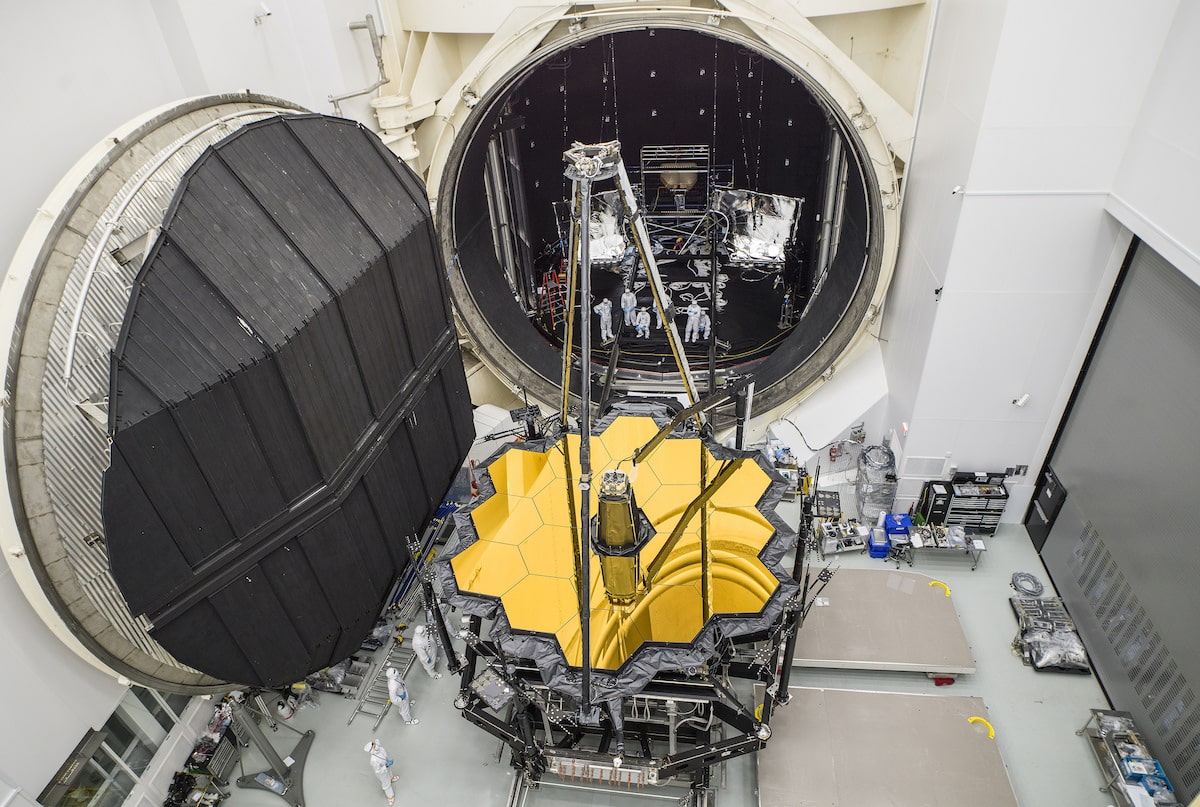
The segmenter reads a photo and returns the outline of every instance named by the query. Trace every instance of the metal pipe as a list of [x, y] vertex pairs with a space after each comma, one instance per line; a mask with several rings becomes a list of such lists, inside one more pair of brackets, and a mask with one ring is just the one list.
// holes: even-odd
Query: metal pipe
[[632, 458], [634, 465], [644, 462], [648, 459], [650, 453], [678, 426], [688, 418], [725, 403], [749, 382], [749, 377], [745, 376], [735, 382], [728, 383], [724, 387], [712, 392], [698, 402], [684, 409], [675, 415], [670, 422], [661, 428], [652, 439], [635, 451]]
[[715, 234], [715, 226], [710, 231], [709, 249], [710, 295], [710, 308], [709, 327], [705, 336], [709, 339], [708, 354], [708, 393], [716, 389], [716, 361], [717, 339], [718, 302], [719, 288], [718, 280], [719, 276], [719, 262]]
[[804, 512], [806, 508], [802, 505], [802, 509], [798, 533], [798, 538], [792, 572], [792, 579], [798, 583], [804, 580], [800, 595], [799, 603], [791, 620], [790, 630], [783, 648], [783, 657], [779, 663], [781, 668], [780, 672], [779, 685], [776, 691], [775, 700], [780, 703], [785, 703], [791, 698], [788, 689], [792, 672], [792, 664], [799, 632], [803, 623], [804, 607], [808, 594], [808, 577], [804, 565], [810, 525], [809, 513]]
[[[588, 238], [581, 238], [581, 233], [587, 234], [588, 222], [580, 220], [581, 206], [581, 184], [577, 181], [573, 183], [574, 190], [572, 208], [572, 225], [569, 231], [568, 282], [568, 290], [566, 302], [566, 318], [563, 345], [564, 352], [562, 378], [561, 423], [565, 432], [567, 426], [570, 398], [571, 359], [575, 320], [576, 305], [575, 301], [578, 275], [578, 262], [580, 242]], [[581, 317], [581, 322], [587, 322], [590, 328], [590, 318]], [[590, 304], [590, 300], [582, 300], [581, 305]]]
[[[712, 614], [711, 569], [711, 551], [709, 543], [708, 518], [708, 508], [705, 504], [700, 511], [701, 585], [702, 624], [706, 623]], [[701, 442], [700, 447], [700, 479], [701, 495], [708, 481], [709, 467], [708, 457], [709, 453]]]
[[644, 577], [647, 587], [651, 586], [673, 550], [678, 543], [691, 520], [695, 515], [733, 474], [737, 471], [746, 460], [742, 459], [728, 461], [718, 474], [688, 506], [680, 517], [674, 529], [647, 569]]
[[349, 30], [368, 30], [379, 74], [378, 80], [366, 88], [336, 96], [328, 96], [328, 100], [332, 103], [336, 114], [341, 116], [340, 102], [355, 97], [369, 93], [388, 83], [389, 79], [386, 74], [383, 58], [381, 40], [376, 28], [373, 15], [367, 14], [364, 21], [356, 21], [349, 23]]
[[109, 252], [105, 247], [119, 225], [119, 221], [137, 194], [169, 160], [200, 137], [213, 129], [225, 126], [232, 120], [242, 117], [275, 115], [280, 113], [295, 114], [289, 110], [276, 110], [261, 107], [249, 110], [242, 110], [225, 115], [192, 132], [168, 151], [164, 151], [144, 173], [140, 179], [126, 191], [118, 206], [114, 209], [85, 271], [77, 305], [72, 318], [64, 362], [63, 381], [69, 383], [72, 372], [75, 350], [80, 325], [89, 292], [100, 261]]
[[749, 415], [749, 394], [746, 388], [738, 391], [735, 405], [736, 421], [736, 438], [735, 445], [738, 450], [744, 450], [745, 446], [745, 425]]
[[834, 219], [838, 208], [839, 184], [843, 156], [841, 140], [836, 136], [831, 139], [825, 175], [823, 204], [821, 214], [820, 242], [816, 267], [816, 276], [821, 279], [828, 271], [834, 245]]
[[[590, 487], [591, 477], [590, 454], [591, 402], [590, 396], [591, 376], [591, 335], [590, 318], [580, 316], [581, 369], [580, 387], [581, 401], [580, 424], [580, 565], [581, 577], [579, 590], [580, 608], [582, 664], [581, 697], [581, 714], [590, 714], [591, 684], [590, 637]], [[590, 304], [590, 235], [588, 230], [591, 210], [591, 179], [585, 176], [580, 179], [581, 214], [580, 219], [580, 260], [578, 269], [581, 306]]]
[[257, 722], [249, 715], [243, 716], [244, 707], [238, 704], [234, 704], [233, 711], [234, 716], [238, 718], [253, 744], [265, 758], [270, 769], [277, 779], [286, 783], [289, 787], [292, 783], [291, 768], [280, 756], [263, 733]]
[[668, 717], [668, 753], [673, 756], [677, 751], [677, 723], [678, 709], [675, 700], [667, 700], [666, 706]]

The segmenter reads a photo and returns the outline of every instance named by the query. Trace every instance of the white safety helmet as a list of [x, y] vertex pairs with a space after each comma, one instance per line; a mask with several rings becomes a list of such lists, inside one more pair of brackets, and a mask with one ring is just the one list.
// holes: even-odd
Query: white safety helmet
[[378, 742], [378, 739], [375, 739], [368, 742], [364, 747], [364, 751], [369, 752], [373, 750], [376, 746]]
[[414, 632], [415, 635], [421, 635], [425, 633], [425, 625], [419, 625], [415, 627]]
[[388, 678], [392, 678], [398, 676], [398, 671], [393, 667], [388, 667], [386, 670], [386, 674]]

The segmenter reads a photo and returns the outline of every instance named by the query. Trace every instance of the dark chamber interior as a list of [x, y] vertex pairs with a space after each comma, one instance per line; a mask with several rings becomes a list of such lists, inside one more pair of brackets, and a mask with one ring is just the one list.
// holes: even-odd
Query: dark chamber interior
[[[625, 164], [649, 214], [704, 210], [720, 188], [803, 199], [790, 242], [772, 265], [736, 263], [723, 246], [717, 249], [720, 266], [716, 290], [701, 266], [707, 255], [675, 254], [668, 239], [660, 239], [659, 268], [672, 293], [681, 334], [684, 328], [683, 310], [693, 298], [711, 315], [713, 291], [721, 301], [714, 322], [715, 338], [687, 345], [693, 368], [752, 369], [767, 384], [795, 370], [824, 343], [862, 286], [869, 244], [867, 176], [838, 119], [800, 77], [755, 49], [693, 30], [657, 28], [606, 34], [554, 53], [521, 75], [484, 112], [464, 153], [453, 199], [453, 245], [469, 294], [498, 339], [544, 379], [557, 379], [564, 328], [543, 291], [566, 255], [564, 219], [572, 187], [563, 174], [562, 152], [574, 141], [593, 142], [620, 139]], [[708, 175], [676, 201], [656, 173], [641, 174], [643, 146], [705, 146], [709, 162]], [[663, 332], [652, 327], [650, 339], [636, 339], [629, 327], [621, 338], [620, 370], [643, 378], [673, 378], [674, 368]], [[592, 266], [593, 298], [587, 307], [594, 345], [600, 346], [598, 318], [589, 310], [602, 296], [614, 301], [614, 329], [619, 329], [623, 281], [619, 265]], [[649, 289], [640, 288], [637, 305], [654, 312]], [[596, 347], [596, 371], [609, 360], [608, 348]], [[791, 318], [784, 318], [785, 293], [793, 306]], [[597, 193], [613, 188], [612, 182], [597, 184]], [[826, 262], [821, 262], [823, 240], [829, 248]], [[833, 230], [822, 228], [822, 217], [830, 220]]]
[[404, 539], [427, 525], [474, 438], [470, 404], [427, 201], [420, 181], [368, 131], [348, 121], [314, 115], [276, 118], [247, 126], [206, 151], [185, 176], [164, 222], [164, 230], [139, 273], [114, 354], [110, 385], [111, 466], [105, 474], [102, 507], [111, 569], [132, 613], [152, 620], [151, 635], [181, 662], [222, 680], [249, 686], [282, 686], [347, 657], [369, 632], [395, 579], [409, 561]]

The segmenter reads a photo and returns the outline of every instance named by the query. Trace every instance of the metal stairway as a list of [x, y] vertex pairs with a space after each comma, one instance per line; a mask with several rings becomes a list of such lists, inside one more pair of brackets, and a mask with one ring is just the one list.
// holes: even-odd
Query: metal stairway
[[387, 685], [386, 668], [395, 667], [399, 670], [402, 677], [406, 677], [415, 659], [415, 655], [408, 641], [401, 643], [392, 641], [386, 655], [381, 663], [373, 669], [368, 682], [360, 688], [356, 706], [347, 722], [348, 726], [360, 714], [370, 715], [376, 718], [372, 728], [376, 730], [391, 707]]

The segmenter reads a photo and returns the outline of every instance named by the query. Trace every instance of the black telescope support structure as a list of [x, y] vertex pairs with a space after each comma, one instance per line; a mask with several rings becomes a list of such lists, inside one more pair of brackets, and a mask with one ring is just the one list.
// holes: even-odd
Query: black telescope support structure
[[804, 606], [808, 596], [808, 585], [807, 576], [804, 572], [804, 561], [807, 554], [808, 536], [811, 511], [811, 497], [802, 497], [802, 513], [799, 524], [798, 537], [792, 573], [792, 579], [803, 584], [794, 610], [787, 626], [788, 633], [784, 647], [778, 686], [774, 700], [779, 704], [786, 704], [790, 699], [789, 687], [793, 660], [799, 632], [802, 626], [804, 614]]
[[[423, 602], [428, 618], [432, 620], [439, 642], [447, 659], [448, 671], [452, 674], [456, 674], [462, 670], [464, 665], [455, 652], [447, 626], [435, 594], [432, 579], [432, 573], [428, 568], [420, 569], [421, 547], [415, 536], [410, 536], [408, 543], [410, 562], [418, 565], [416, 572], [421, 590]], [[445, 532], [454, 522], [448, 517], [438, 529], [439, 533]], [[435, 543], [444, 536], [440, 535], [435, 538]]]
[[[316, 733], [311, 730], [302, 733], [288, 726], [284, 726], [302, 736], [290, 754], [291, 764], [286, 764], [263, 733], [254, 717], [246, 713], [248, 708], [236, 702], [233, 706], [233, 715], [246, 730], [251, 742], [266, 758], [268, 765], [267, 770], [253, 774], [244, 775], [237, 780], [238, 787], [263, 790], [277, 795], [292, 807], [303, 807], [304, 801], [302, 782], [304, 766]], [[262, 701], [260, 696], [257, 700], [261, 706]]]

